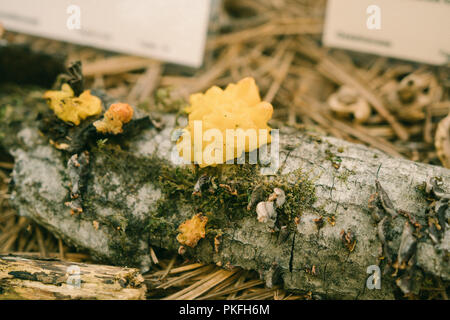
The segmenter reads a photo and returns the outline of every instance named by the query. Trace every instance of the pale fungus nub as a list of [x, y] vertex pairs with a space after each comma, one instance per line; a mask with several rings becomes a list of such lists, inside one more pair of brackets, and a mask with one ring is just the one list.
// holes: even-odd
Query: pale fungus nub
[[275, 222], [277, 215], [276, 208], [280, 208], [286, 201], [286, 197], [285, 193], [282, 189], [278, 188], [274, 188], [273, 193], [269, 195], [267, 201], [262, 201], [258, 203], [256, 207], [257, 219], [259, 222], [266, 223], [271, 222], [272, 224]]
[[274, 188], [274, 193], [272, 193], [276, 195], [275, 203], [277, 208], [280, 208], [285, 202], [286, 198], [285, 193], [282, 189], [278, 188]]
[[257, 219], [259, 222], [266, 223], [270, 220], [276, 217], [276, 213], [274, 205], [275, 204], [271, 201], [265, 201], [263, 202], [259, 202], [256, 207]]
[[184, 255], [186, 253], [186, 249], [185, 247], [181, 245], [182, 246], [179, 246], [178, 250], [178, 254], [180, 255]]
[[360, 123], [367, 121], [370, 116], [371, 112], [371, 108], [367, 101], [362, 97], [359, 94], [354, 88], [346, 86], [342, 86], [339, 90], [331, 95], [328, 99], [328, 104], [333, 112], [340, 116], [344, 116], [353, 115], [355, 122]]
[[405, 77], [399, 82], [398, 86], [398, 90], [397, 92], [401, 100], [405, 103], [410, 102], [415, 99], [417, 95], [421, 94], [424, 89], [428, 87], [430, 83], [431, 75], [425, 74], [418, 74], [412, 73]]
[[431, 104], [433, 100], [438, 101], [442, 96], [442, 90], [439, 86], [436, 78], [432, 73], [415, 72], [409, 74], [400, 80], [394, 79], [386, 83], [380, 90], [387, 107], [401, 120], [414, 121], [424, 120], [426, 117], [426, 107]]

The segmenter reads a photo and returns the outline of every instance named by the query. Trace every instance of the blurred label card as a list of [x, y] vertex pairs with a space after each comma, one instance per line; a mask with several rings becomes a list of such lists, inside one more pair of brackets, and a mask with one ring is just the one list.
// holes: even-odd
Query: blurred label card
[[450, 0], [328, 0], [323, 40], [326, 46], [336, 47], [427, 63], [439, 65], [450, 62]]
[[0, 21], [6, 29], [100, 48], [154, 58], [166, 61], [195, 67], [199, 67], [202, 63], [208, 25], [210, 0], [96, 0], [15, 0], [13, 1], [0, 1]]

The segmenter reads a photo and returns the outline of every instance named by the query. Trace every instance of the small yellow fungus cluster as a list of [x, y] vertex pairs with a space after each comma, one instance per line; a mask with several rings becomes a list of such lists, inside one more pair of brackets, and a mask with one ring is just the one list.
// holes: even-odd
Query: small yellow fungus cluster
[[[177, 146], [180, 156], [187, 161], [197, 163], [202, 167], [223, 163], [240, 157], [243, 152], [250, 152], [266, 144], [271, 142], [270, 129], [266, 122], [272, 117], [273, 109], [271, 104], [261, 100], [258, 88], [253, 78], [248, 77], [241, 80], [237, 84], [231, 83], [223, 90], [215, 85], [203, 93], [197, 93], [190, 96], [190, 105], [187, 109], [189, 122], [178, 141]], [[208, 152], [213, 161], [201, 161], [197, 155], [203, 152]], [[210, 141], [215, 138], [211, 146], [203, 145], [201, 141]], [[262, 130], [266, 133], [264, 137], [260, 136]], [[227, 146], [233, 152], [226, 152]], [[240, 133], [247, 136], [239, 138]]]
[[95, 126], [98, 132], [105, 133], [117, 134], [123, 132], [123, 124], [127, 123], [132, 120], [133, 112], [133, 108], [129, 105], [125, 103], [116, 103], [111, 105], [107, 111], [106, 111], [102, 120], [95, 121], [93, 125]]
[[83, 120], [90, 116], [96, 115], [102, 113], [102, 104], [100, 99], [90, 93], [90, 90], [86, 90], [77, 97], [74, 96], [74, 92], [68, 84], [63, 84], [60, 91], [54, 90], [45, 91], [44, 97], [48, 102], [49, 106], [54, 112], [58, 118], [66, 122], [70, 122], [76, 125], [79, 125], [81, 120]]
[[180, 225], [178, 229], [180, 233], [176, 238], [179, 243], [191, 247], [195, 247], [200, 239], [205, 238], [205, 228], [208, 218], [199, 213], [199, 214], [194, 215], [191, 219], [187, 220]]

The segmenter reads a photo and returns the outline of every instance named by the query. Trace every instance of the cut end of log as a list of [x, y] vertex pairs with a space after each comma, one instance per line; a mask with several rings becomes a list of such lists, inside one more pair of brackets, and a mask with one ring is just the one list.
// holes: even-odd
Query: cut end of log
[[118, 300], [140, 300], [145, 299], [146, 289], [144, 279], [137, 269], [79, 263], [50, 259], [27, 258], [10, 255], [0, 255], [0, 300], [20, 299], [47, 300], [61, 299]]

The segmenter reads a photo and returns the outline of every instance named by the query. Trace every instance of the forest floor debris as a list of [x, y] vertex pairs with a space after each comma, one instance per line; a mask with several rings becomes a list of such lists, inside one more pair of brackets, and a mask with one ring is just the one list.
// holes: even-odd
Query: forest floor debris
[[[450, 67], [438, 68], [373, 56], [326, 49], [318, 45], [322, 30], [325, 1], [303, 1], [287, 0], [282, 8], [273, 1], [226, 1], [227, 15], [220, 15], [218, 26], [212, 26], [212, 34], [207, 44], [204, 67], [197, 71], [183, 70], [149, 59], [113, 54], [99, 50], [5, 31], [4, 38], [15, 43], [30, 43], [34, 49], [68, 54], [68, 61], [82, 60], [86, 87], [103, 89], [111, 96], [149, 110], [181, 110], [188, 95], [205, 89], [213, 84], [223, 85], [250, 76], [255, 78], [265, 99], [273, 103], [275, 120], [296, 127], [304, 126], [339, 138], [372, 146], [394, 156], [437, 165], [447, 165], [445, 159], [449, 159], [448, 150], [440, 141], [434, 139], [439, 122], [448, 115], [450, 108]], [[155, 268], [144, 276], [149, 291], [148, 298], [207, 299], [311, 299], [313, 295], [293, 296], [278, 288], [266, 289], [256, 274], [239, 269], [225, 270], [216, 266], [206, 266], [151, 249]], [[74, 261], [92, 261], [89, 255], [77, 251], [43, 228], [23, 217], [18, 217], [8, 203], [8, 191], [9, 175], [13, 165], [10, 157], [0, 153], [0, 251], [59, 258]], [[350, 115], [339, 116], [329, 104], [328, 98], [342, 86], [349, 86], [356, 90], [358, 99], [362, 99], [371, 106], [371, 115], [362, 118]], [[427, 287], [423, 287], [415, 297], [446, 299], [448, 294], [442, 284], [432, 280]], [[350, 236], [345, 231], [343, 236], [346, 242]], [[423, 103], [424, 95], [428, 103]]]

